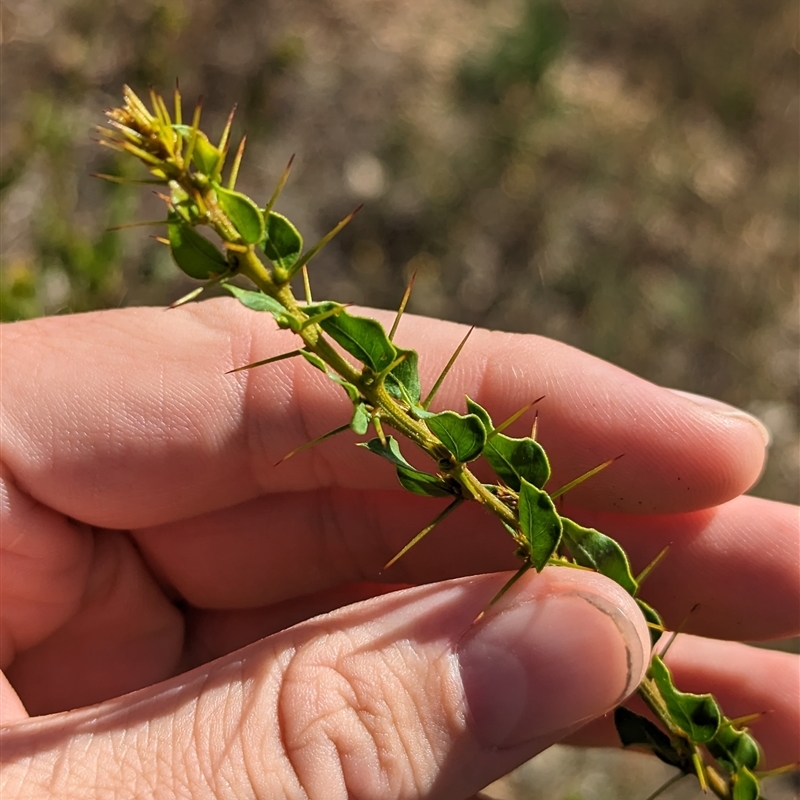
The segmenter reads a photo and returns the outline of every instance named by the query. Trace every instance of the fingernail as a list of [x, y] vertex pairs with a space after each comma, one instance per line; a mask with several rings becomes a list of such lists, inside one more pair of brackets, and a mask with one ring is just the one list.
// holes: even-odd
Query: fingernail
[[764, 447], [769, 447], [771, 440], [771, 436], [767, 427], [756, 417], [742, 410], [721, 401], [715, 399], [681, 390], [673, 389], [669, 389], [672, 393], [676, 394], [709, 410], [728, 417], [744, 420], [751, 424], [757, 428], [764, 442]]
[[521, 601], [501, 609], [493, 609], [467, 633], [457, 650], [469, 715], [475, 737], [487, 748], [507, 748], [551, 736], [553, 741], [569, 731], [615, 707], [641, 680], [645, 666], [645, 656], [641, 638], [634, 624], [605, 597], [570, 590], [559, 594]]

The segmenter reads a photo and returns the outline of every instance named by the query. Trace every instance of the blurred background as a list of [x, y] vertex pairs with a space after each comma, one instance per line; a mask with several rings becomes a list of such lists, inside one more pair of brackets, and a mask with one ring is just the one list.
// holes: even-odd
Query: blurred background
[[[553, 336], [666, 386], [717, 397], [760, 416], [774, 437], [769, 464], [754, 494], [797, 503], [799, 476], [798, 76], [797, 7], [788, 0], [735, 0], [722, 6], [710, 0], [614, 0], [447, 0], [387, 3], [376, 0], [138, 0], [3, 0], [0, 87], [0, 318], [8, 320], [126, 305], [169, 303], [193, 287], [144, 229], [107, 233], [108, 226], [162, 216], [161, 204], [140, 186], [107, 184], [89, 176], [94, 171], [142, 178], [139, 166], [90, 141], [104, 109], [119, 104], [122, 83], [169, 92], [177, 76], [189, 104], [202, 93], [205, 131], [218, 136], [231, 105], [239, 104], [235, 134], [248, 133], [248, 150], [238, 186], [266, 201], [291, 154], [298, 157], [279, 206], [311, 243], [361, 202], [365, 209], [313, 265], [316, 297], [394, 308], [412, 271], [419, 275], [409, 310], [477, 325]], [[661, 781], [662, 768], [639, 756], [572, 752], [561, 747], [491, 790], [495, 797], [539, 796], [567, 800], [645, 796]], [[670, 790], [669, 798], [697, 796], [689, 781]], [[772, 797], [793, 796], [786, 781], [776, 785]]]

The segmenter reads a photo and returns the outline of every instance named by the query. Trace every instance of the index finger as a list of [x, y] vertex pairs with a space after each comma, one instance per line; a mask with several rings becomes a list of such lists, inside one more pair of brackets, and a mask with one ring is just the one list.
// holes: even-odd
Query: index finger
[[[232, 376], [226, 370], [296, 348], [291, 334], [276, 330], [271, 317], [244, 309], [233, 300], [220, 299], [169, 312], [151, 308], [127, 309], [17, 323], [2, 328], [2, 440], [4, 461], [19, 486], [35, 499], [71, 517], [100, 527], [133, 528], [163, 523], [231, 506], [265, 493], [320, 487], [397, 488], [393, 469], [375, 463], [374, 456], [343, 441], [326, 442], [276, 467], [276, 462], [291, 449], [348, 421], [351, 412], [347, 398], [323, 375], [298, 358]], [[592, 509], [671, 514], [716, 505], [747, 490], [762, 469], [765, 441], [756, 421], [732, 408], [700, 405], [560, 343], [539, 337], [476, 330], [436, 401], [463, 411], [463, 394], [470, 394], [500, 420], [540, 395], [540, 437], [554, 465], [552, 488], [623, 452], [626, 457], [574, 491], [570, 502]], [[397, 337], [400, 344], [420, 350], [422, 384], [429, 387], [463, 335], [464, 326], [406, 316]]]

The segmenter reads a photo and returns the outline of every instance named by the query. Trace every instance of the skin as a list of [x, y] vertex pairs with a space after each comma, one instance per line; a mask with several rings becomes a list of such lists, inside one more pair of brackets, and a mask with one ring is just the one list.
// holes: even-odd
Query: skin
[[[0, 792], [4, 798], [86, 797], [465, 798], [557, 740], [599, 744], [614, 740], [607, 713], [634, 689], [648, 662], [648, 633], [634, 603], [612, 583], [590, 572], [556, 569], [528, 575], [476, 624], [474, 620], [516, 565], [510, 538], [480, 509], [462, 508], [384, 575], [379, 568], [440, 510], [441, 503], [402, 492], [390, 467], [354, 445], [350, 433], [275, 465], [286, 452], [348, 419], [348, 401], [323, 375], [298, 359], [231, 376], [226, 370], [294, 348], [291, 335], [228, 299], [175, 310], [128, 309], [19, 323], [3, 326], [0, 605]], [[800, 760], [798, 657], [722, 640], [774, 640], [800, 633], [798, 508], [742, 495], [757, 479], [765, 459], [766, 434], [753, 418], [722, 404], [665, 390], [569, 347], [538, 337], [476, 331], [433, 406], [461, 409], [466, 392], [500, 421], [539, 395], [539, 436], [554, 467], [551, 490], [612, 456], [625, 456], [568, 495], [564, 512], [617, 538], [629, 552], [636, 573], [669, 544], [668, 554], [649, 577], [641, 594], [683, 631], [666, 657], [680, 688], [716, 693], [729, 717], [765, 711], [751, 726], [766, 750], [766, 768]], [[422, 352], [422, 384], [429, 387], [464, 333], [462, 326], [406, 316], [397, 340]], [[529, 417], [510, 430], [511, 435], [529, 433]]]

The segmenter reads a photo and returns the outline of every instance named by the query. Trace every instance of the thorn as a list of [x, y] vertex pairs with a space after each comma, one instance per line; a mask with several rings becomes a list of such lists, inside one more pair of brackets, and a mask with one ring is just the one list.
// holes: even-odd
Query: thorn
[[307, 265], [303, 265], [302, 270], [302, 276], [304, 289], [305, 301], [307, 305], [313, 303], [308, 271]]
[[489, 608], [496, 604], [508, 591], [533, 565], [530, 561], [526, 561], [508, 581], [503, 586], [494, 596], [487, 605], [478, 615], [473, 622], [473, 624], [481, 619]]
[[312, 248], [299, 258], [292, 267], [287, 280], [291, 280], [301, 269], [305, 265], [335, 236], [350, 222], [363, 207], [363, 203], [344, 218], [330, 231], [317, 242]]
[[649, 575], [656, 566], [657, 566], [667, 553], [672, 544], [672, 542], [663, 548], [656, 556], [635, 578], [637, 584], [640, 588], [643, 582]]
[[574, 488], [578, 485], [606, 468], [619, 459], [625, 454], [622, 454], [604, 462], [571, 481], [554, 492], [550, 493], [551, 499], [554, 499]]
[[393, 324], [388, 336], [389, 340], [392, 341], [393, 339], [407, 304], [417, 276], [418, 270], [415, 269], [410, 277], [400, 304]]
[[475, 328], [474, 324], [468, 331], [445, 366], [442, 372], [437, 379], [428, 395], [422, 403], [422, 408], [427, 410], [447, 375]]
[[280, 178], [272, 195], [265, 208], [265, 216], [268, 216], [278, 199], [289, 177], [293, 163], [295, 159], [295, 154], [292, 154]]
[[121, 184], [161, 185], [164, 185], [167, 181], [158, 179], [133, 179], [102, 173], [90, 173], [90, 177], [94, 177], [111, 182]]
[[523, 415], [532, 407], [543, 399], [544, 395], [527, 404], [509, 417], [493, 429], [489, 434], [489, 438], [495, 434], [500, 433], [512, 424]]
[[175, 301], [165, 308], [166, 311], [172, 310], [191, 301], [205, 291], [206, 287], [202, 286], [191, 291], [182, 297]]
[[692, 614], [696, 611], [700, 604], [696, 603], [689, 611], [675, 630], [659, 653], [659, 655], [662, 659], [665, 658], [668, 651], [680, 633], [684, 632], [688, 620]]
[[285, 353], [252, 363], [232, 369], [223, 374], [231, 374], [247, 370], [286, 359], [294, 357], [301, 354], [301, 349], [296, 349], [296, 350]]
[[237, 108], [237, 104], [234, 104], [227, 118], [218, 146], [218, 148], [223, 154], [227, 151], [232, 125]]
[[191, 134], [184, 157], [184, 160], [187, 166], [191, 161], [198, 137], [199, 127], [202, 109], [202, 96], [200, 96], [197, 101], [194, 111], [191, 128]]
[[175, 80], [174, 99], [174, 115], [176, 124], [182, 124], [182, 103], [178, 79], [177, 76]]
[[530, 438], [532, 438], [535, 442], [537, 436], [538, 428], [539, 410], [538, 412], [538, 408], [535, 412], [531, 430]]
[[382, 572], [388, 569], [394, 564], [413, 547], [421, 541], [435, 526], [441, 522], [461, 504], [464, 500], [459, 497], [451, 503], [427, 526], [415, 536], [393, 557], [385, 564], [381, 571]]
[[376, 433], [382, 446], [385, 448], [387, 447], [387, 441], [386, 436], [383, 430], [379, 415], [377, 413], [373, 415], [372, 420], [373, 426], [375, 427]]
[[170, 246], [168, 245], [172, 244], [170, 242], [167, 238], [159, 236], [151, 235], [151, 237], [150, 238], [162, 244]]
[[324, 434], [323, 435], [301, 445], [288, 453], [273, 465], [276, 467], [298, 453], [340, 433], [350, 429], [349, 421], [348, 423]]
[[245, 134], [241, 139], [234, 158], [228, 182], [228, 189], [233, 190], [237, 179], [239, 170], [246, 144], [247, 138]]

